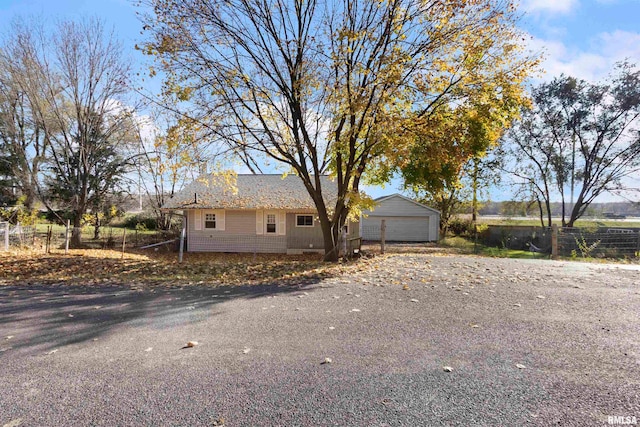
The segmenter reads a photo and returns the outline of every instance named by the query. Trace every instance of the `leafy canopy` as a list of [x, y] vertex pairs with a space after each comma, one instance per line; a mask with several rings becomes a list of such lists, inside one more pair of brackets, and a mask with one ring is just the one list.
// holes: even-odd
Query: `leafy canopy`
[[[182, 112], [209, 129], [208, 137], [221, 143], [256, 172], [268, 158], [300, 176], [317, 206], [328, 258], [334, 257], [339, 229], [355, 204], [366, 201], [358, 189], [363, 180], [385, 181], [396, 167], [408, 165], [416, 146], [428, 150], [430, 162], [439, 157], [465, 157], [478, 149], [468, 147], [470, 138], [444, 137], [449, 131], [458, 131], [455, 120], [475, 116], [473, 131], [493, 140], [492, 129], [485, 126], [485, 115], [503, 117], [503, 105], [520, 102], [520, 85], [537, 62], [521, 52], [523, 37], [516, 27], [516, 5], [509, 0], [427, 1], [401, 0], [282, 0], [146, 0], [145, 28], [149, 37], [140, 49], [157, 59], [152, 74], [160, 70], [166, 76], [163, 95], [183, 101]], [[319, 175], [327, 173], [336, 177], [338, 192], [335, 206], [325, 206]], [[453, 148], [441, 142], [455, 140]]]

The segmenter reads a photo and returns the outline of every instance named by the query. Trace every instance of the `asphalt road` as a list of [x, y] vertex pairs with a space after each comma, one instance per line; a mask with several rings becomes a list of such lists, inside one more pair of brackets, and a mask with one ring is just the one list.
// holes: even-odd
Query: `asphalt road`
[[[493, 259], [420, 254], [377, 258], [367, 270], [347, 277], [335, 277], [299, 286], [147, 288], [139, 287], [0, 286], [0, 426], [313, 426], [563, 425], [570, 426], [608, 425], [608, 416], [640, 417], [640, 271], [605, 265], [546, 261]], [[188, 341], [198, 341], [196, 347], [184, 348]]]

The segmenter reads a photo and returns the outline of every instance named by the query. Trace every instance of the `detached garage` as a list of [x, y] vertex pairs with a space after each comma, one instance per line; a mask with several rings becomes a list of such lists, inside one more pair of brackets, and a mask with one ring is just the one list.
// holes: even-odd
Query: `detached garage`
[[360, 223], [362, 240], [381, 240], [381, 221], [385, 220], [386, 231], [385, 232], [385, 241], [412, 242], [418, 242], [437, 241], [439, 237], [440, 212], [436, 210], [399, 194], [395, 194], [376, 199], [376, 207], [371, 211], [363, 211], [363, 216]]

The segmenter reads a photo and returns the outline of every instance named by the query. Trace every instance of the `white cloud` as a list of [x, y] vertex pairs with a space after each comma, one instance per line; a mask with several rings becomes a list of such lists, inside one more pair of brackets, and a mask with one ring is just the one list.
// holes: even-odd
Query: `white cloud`
[[534, 13], [547, 13], [566, 14], [574, 10], [579, 4], [578, 0], [524, 0], [522, 6], [527, 12]]
[[601, 33], [592, 38], [584, 49], [570, 47], [559, 41], [533, 38], [528, 47], [535, 52], [545, 51], [545, 58], [541, 66], [546, 72], [542, 80], [549, 80], [562, 74], [580, 78], [590, 81], [597, 81], [606, 76], [612, 70], [614, 63], [627, 59], [633, 62], [640, 58], [640, 33], [619, 31]]

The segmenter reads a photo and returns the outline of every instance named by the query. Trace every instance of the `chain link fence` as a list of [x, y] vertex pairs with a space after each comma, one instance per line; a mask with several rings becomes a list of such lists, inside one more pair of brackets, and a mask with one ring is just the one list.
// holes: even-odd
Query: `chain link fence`
[[524, 250], [541, 253], [551, 254], [552, 246], [552, 229], [548, 227], [524, 226], [497, 226], [489, 225], [486, 230], [479, 233], [479, 242], [487, 246], [513, 250]]
[[640, 256], [640, 232], [632, 229], [611, 228], [606, 230], [591, 231], [578, 228], [564, 228], [559, 230], [558, 235], [558, 254], [565, 257], [600, 258], [636, 258]]
[[[557, 235], [557, 255], [562, 257], [601, 258], [636, 258], [640, 256], [640, 229], [610, 228], [589, 229], [581, 228], [558, 228]], [[553, 244], [553, 229], [546, 227], [524, 226], [489, 226], [487, 230], [481, 233], [479, 240], [483, 245], [507, 249], [524, 250], [541, 253], [552, 254]]]
[[34, 245], [37, 234], [36, 229], [34, 226], [13, 225], [4, 221], [0, 225], [0, 246], [6, 250], [12, 247], [30, 247]]
[[[64, 227], [49, 225], [44, 228], [40, 225], [40, 230], [35, 226], [14, 225], [3, 222], [0, 226], [0, 250], [21, 249], [42, 250], [47, 252], [58, 250], [64, 250], [67, 236], [71, 239], [73, 228], [69, 229], [68, 234]], [[177, 240], [180, 232], [175, 230], [139, 231], [120, 228], [104, 227], [99, 238], [94, 238], [89, 228], [82, 228], [81, 233], [81, 247], [89, 249], [121, 249], [123, 245], [127, 248], [138, 248], [143, 246], [172, 240], [176, 240], [175, 248], [177, 248]], [[7, 224], [9, 231], [7, 235]]]

